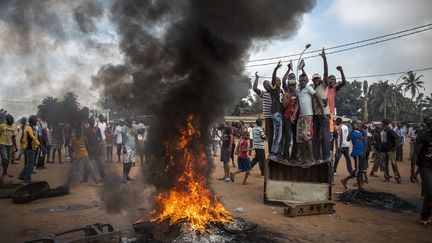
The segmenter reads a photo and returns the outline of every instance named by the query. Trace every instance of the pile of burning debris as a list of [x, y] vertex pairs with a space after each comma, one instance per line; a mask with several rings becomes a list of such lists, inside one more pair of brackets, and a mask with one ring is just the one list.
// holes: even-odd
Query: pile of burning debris
[[181, 222], [170, 225], [168, 220], [156, 223], [148, 221], [136, 223], [132, 226], [137, 234], [137, 242], [204, 242], [208, 243], [235, 242], [279, 242], [282, 238], [276, 233], [270, 232], [259, 228], [258, 225], [248, 222], [241, 218], [235, 218], [231, 223], [225, 223], [209, 224], [203, 232], [193, 230], [187, 222]]

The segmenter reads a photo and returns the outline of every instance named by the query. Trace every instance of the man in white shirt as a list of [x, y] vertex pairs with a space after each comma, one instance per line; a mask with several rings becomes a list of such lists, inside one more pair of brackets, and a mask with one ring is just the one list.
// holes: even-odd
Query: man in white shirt
[[333, 168], [334, 172], [335, 176], [336, 175], [338, 163], [342, 155], [344, 155], [346, 162], [348, 172], [349, 172], [350, 175], [352, 171], [352, 168], [349, 151], [350, 143], [347, 139], [348, 139], [349, 131], [350, 133], [348, 126], [342, 123], [342, 119], [340, 117], [336, 119], [336, 123], [338, 127], [338, 138], [336, 142], [336, 156]]
[[296, 137], [300, 154], [299, 155], [299, 160], [315, 164], [316, 162], [313, 155], [312, 138], [312, 127], [313, 105], [312, 100], [317, 99], [318, 104], [321, 108], [322, 112], [324, 111], [322, 100], [318, 98], [316, 91], [310, 86], [306, 86], [309, 81], [306, 73], [302, 69], [303, 73], [299, 77], [300, 84], [297, 90], [298, 102], [298, 107], [297, 105], [293, 113], [296, 114], [299, 108], [299, 116], [297, 124], [297, 137]]
[[121, 157], [123, 142], [123, 129], [124, 121], [120, 121], [120, 123], [116, 126], [115, 131], [115, 141], [117, 149], [118, 163], [122, 162], [121, 161]]

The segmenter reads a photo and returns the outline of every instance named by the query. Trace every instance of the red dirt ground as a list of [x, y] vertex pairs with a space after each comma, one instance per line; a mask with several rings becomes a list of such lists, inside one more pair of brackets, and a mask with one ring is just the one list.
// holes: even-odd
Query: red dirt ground
[[[220, 181], [216, 179], [223, 173], [222, 165], [217, 158], [215, 164], [215, 170], [210, 180], [215, 191], [222, 200], [227, 209], [235, 216], [239, 216], [258, 224], [262, 227], [283, 234], [287, 242], [432, 242], [432, 227], [424, 228], [419, 225], [419, 212], [411, 213], [397, 213], [337, 202], [337, 194], [344, 191], [339, 182], [341, 178], [347, 175], [344, 158], [340, 163], [338, 170], [338, 174], [335, 178], [336, 184], [333, 188], [333, 198], [336, 202], [334, 215], [319, 215], [290, 218], [283, 216], [283, 206], [267, 205], [263, 203], [263, 178], [259, 174], [258, 167], [255, 167], [250, 176], [248, 185], [241, 185], [242, 175], [238, 175], [235, 183]], [[11, 199], [0, 199], [0, 217], [2, 222], [0, 228], [0, 242], [16, 242], [35, 238], [77, 227], [98, 222], [115, 224], [128, 236], [132, 231], [132, 223], [141, 217], [134, 213], [108, 214], [102, 209], [96, 207], [82, 211], [41, 213], [34, 211], [41, 208], [78, 204], [90, 204], [94, 202], [101, 202], [97, 192], [99, 185], [85, 184], [79, 184], [72, 187], [70, 195], [61, 197], [42, 199], [21, 205], [12, 204]], [[370, 179], [366, 189], [389, 192], [393, 193], [420, 207], [422, 203], [419, 184], [414, 184], [409, 181], [409, 163], [408, 159], [409, 145], [404, 147], [405, 161], [399, 164], [400, 171], [402, 176], [402, 184], [400, 185], [393, 181], [388, 183], [383, 182], [383, 174], [379, 172], [379, 177]], [[52, 187], [60, 185], [64, 182], [69, 164], [48, 164], [46, 170], [39, 171], [33, 176], [32, 180], [47, 180]], [[10, 165], [10, 172], [14, 177], [14, 182], [24, 162], [20, 161], [18, 165]], [[108, 168], [121, 172], [121, 163], [108, 164]], [[131, 170], [134, 176], [140, 171], [138, 165]], [[244, 213], [234, 213], [237, 206], [244, 209]], [[138, 198], [136, 204], [139, 209], [141, 204]]]

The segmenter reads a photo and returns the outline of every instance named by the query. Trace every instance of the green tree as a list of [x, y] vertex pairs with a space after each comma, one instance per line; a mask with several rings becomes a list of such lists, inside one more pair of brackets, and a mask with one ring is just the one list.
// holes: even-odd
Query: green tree
[[57, 98], [53, 97], [46, 97], [42, 102], [42, 104], [38, 105], [38, 109], [37, 116], [41, 118], [51, 124], [54, 124], [60, 122], [60, 114], [63, 112], [61, 108], [62, 108], [61, 102], [59, 102]]
[[62, 102], [61, 103], [61, 112], [63, 113], [62, 118], [62, 122], [67, 123], [72, 123], [78, 119], [77, 114], [78, 114], [80, 110], [79, 108], [79, 104], [77, 100], [77, 96], [72, 92], [68, 92], [64, 97]]
[[371, 85], [369, 89], [368, 96], [368, 106], [370, 115], [369, 119], [374, 121], [381, 120], [385, 118], [391, 118], [395, 113], [391, 114], [391, 111], [394, 111], [395, 104], [394, 101], [394, 91], [395, 93], [394, 87], [389, 84], [387, 79], [387, 81], [380, 81]]
[[338, 116], [343, 116], [347, 117], [360, 116], [362, 115], [362, 107], [363, 103], [362, 94], [362, 82], [356, 81], [351, 82], [347, 82], [343, 88], [339, 90], [335, 98], [335, 102], [336, 110]]
[[403, 88], [404, 92], [405, 93], [409, 91], [410, 91], [411, 95], [412, 95], [411, 99], [413, 100], [417, 93], [420, 93], [420, 88], [423, 88], [423, 90], [425, 89], [423, 85], [424, 85], [424, 82], [420, 79], [424, 76], [422, 75], [418, 76], [417, 77], [415, 72], [410, 71], [406, 73], [406, 75], [402, 77], [403, 82], [399, 85]]

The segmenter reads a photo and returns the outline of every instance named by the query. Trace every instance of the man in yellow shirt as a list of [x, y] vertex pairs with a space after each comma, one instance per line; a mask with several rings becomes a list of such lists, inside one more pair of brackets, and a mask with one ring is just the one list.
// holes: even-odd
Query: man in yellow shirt
[[75, 135], [71, 138], [69, 146], [72, 148], [72, 159], [71, 166], [69, 170], [69, 174], [67, 184], [71, 183], [74, 177], [74, 175], [78, 170], [80, 163], [83, 169], [84, 179], [79, 182], [83, 183], [87, 182], [86, 173], [88, 173], [95, 183], [98, 184], [98, 181], [96, 177], [94, 162], [90, 160], [88, 152], [88, 141], [87, 137], [83, 134], [83, 130], [81, 126], [77, 126], [74, 130]]
[[2, 174], [2, 178], [5, 176], [13, 177], [7, 173], [8, 166], [11, 159], [12, 149], [16, 152], [17, 151], [16, 140], [15, 141], [16, 133], [16, 128], [13, 123], [14, 123], [14, 118], [12, 115], [8, 114], [6, 116], [6, 123], [0, 124], [0, 156], [3, 170]]
[[31, 183], [31, 176], [36, 159], [36, 156], [39, 145], [39, 142], [33, 127], [37, 125], [37, 120], [36, 116], [30, 116], [28, 122], [29, 120], [29, 125], [26, 126], [23, 133], [22, 148], [24, 149], [25, 163], [24, 167], [20, 174], [19, 179], [24, 181], [26, 183]]

